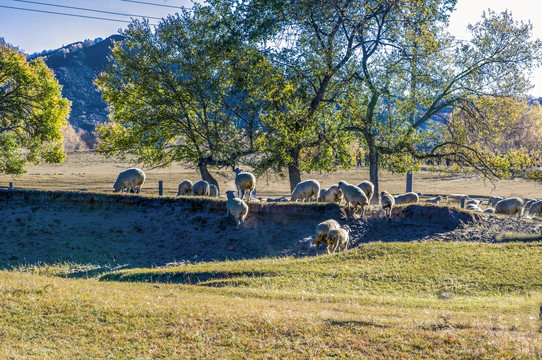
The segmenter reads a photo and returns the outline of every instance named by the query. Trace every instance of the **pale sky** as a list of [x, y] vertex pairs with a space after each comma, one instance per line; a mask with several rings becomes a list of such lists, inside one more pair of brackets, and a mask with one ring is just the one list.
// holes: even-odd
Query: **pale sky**
[[[35, 3], [42, 3], [100, 10], [125, 14], [160, 18], [176, 12], [175, 8], [164, 6], [183, 6], [192, 7], [192, 0], [140, 0], [136, 1], [116, 0], [95, 0], [91, 1], [77, 0], [0, 0], [0, 37], [4, 37], [6, 41], [26, 52], [31, 53], [58, 48], [78, 41], [100, 37], [104, 38], [117, 33], [119, 28], [123, 28], [128, 24], [121, 22], [80, 18], [54, 14], [33, 12], [15, 9], [13, 7], [84, 15], [129, 21], [131, 17], [102, 13], [96, 13], [73, 9], [40, 5]], [[509, 9], [515, 20], [530, 21], [533, 26], [533, 36], [542, 39], [542, 2], [530, 0], [458, 0], [456, 10], [451, 16], [450, 32], [458, 38], [466, 38], [466, 28], [469, 23], [474, 23], [480, 20], [483, 11], [489, 8], [499, 12]], [[536, 97], [542, 97], [542, 68], [538, 68], [533, 73], [531, 78], [536, 87], [530, 93]], [[155, 23], [160, 20], [150, 19], [151, 23]], [[153, 6], [148, 3], [159, 5], [163, 6]]]

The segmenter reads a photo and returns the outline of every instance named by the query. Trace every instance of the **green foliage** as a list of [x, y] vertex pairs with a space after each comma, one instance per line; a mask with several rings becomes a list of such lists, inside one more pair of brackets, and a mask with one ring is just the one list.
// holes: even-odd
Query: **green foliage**
[[227, 26], [210, 8], [195, 6], [191, 12], [187, 11], [165, 18], [154, 32], [148, 23], [135, 21], [121, 34], [126, 38], [122, 43], [117, 43], [113, 51], [112, 63], [97, 81], [105, 99], [111, 106], [110, 122], [97, 128], [100, 140], [97, 150], [106, 155], [119, 155], [134, 154], [138, 161], [153, 165], [165, 166], [174, 161], [184, 161], [196, 164], [206, 157], [222, 160], [229, 160], [249, 147], [247, 141], [256, 129], [253, 125], [255, 109], [247, 107], [240, 109], [238, 103], [243, 94], [235, 86], [239, 76], [238, 61], [244, 61], [245, 54], [251, 60], [251, 55], [236, 43]]
[[70, 110], [70, 102], [61, 96], [61, 89], [52, 72], [40, 58], [27, 61], [26, 56], [19, 51], [0, 41], [0, 115], [0, 173], [13, 174], [20, 174], [25, 172], [24, 167], [27, 162], [37, 164], [42, 160], [51, 163], [58, 163], [63, 161], [65, 156], [61, 143], [63, 138], [60, 129], [67, 124], [66, 120]]

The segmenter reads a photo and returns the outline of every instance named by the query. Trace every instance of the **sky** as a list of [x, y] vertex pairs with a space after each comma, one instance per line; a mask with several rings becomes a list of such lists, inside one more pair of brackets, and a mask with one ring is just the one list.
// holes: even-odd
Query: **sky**
[[[177, 11], [179, 6], [192, 7], [192, 0], [95, 0], [91, 1], [77, 0], [0, 0], [0, 37], [29, 54], [46, 50], [56, 49], [69, 44], [87, 39], [104, 38], [117, 33], [120, 28], [125, 28], [131, 17], [136, 18], [140, 16], [161, 18]], [[467, 25], [479, 21], [484, 10], [491, 9], [497, 12], [510, 10], [515, 20], [530, 21], [533, 26], [533, 36], [542, 39], [542, 3], [530, 0], [458, 0], [456, 8], [450, 19], [450, 32], [457, 37], [464, 39], [468, 38]], [[542, 97], [542, 68], [538, 68], [531, 74], [531, 80], [536, 86], [529, 92], [535, 97]], [[40, 12], [25, 11], [19, 8], [74, 14], [112, 19], [117, 21], [76, 17]], [[41, 4], [67, 6], [98, 10], [121, 14], [129, 16], [106, 13], [99, 13], [53, 6], [46, 6]], [[149, 19], [151, 23], [157, 23], [159, 19]]]

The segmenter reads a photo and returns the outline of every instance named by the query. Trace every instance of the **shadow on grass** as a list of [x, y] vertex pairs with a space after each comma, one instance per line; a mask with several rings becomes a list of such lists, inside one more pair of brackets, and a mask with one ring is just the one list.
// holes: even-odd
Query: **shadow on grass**
[[223, 287], [231, 285], [232, 281], [238, 282], [243, 282], [243, 278], [259, 277], [270, 276], [274, 274], [267, 272], [204, 272], [178, 272], [164, 273], [140, 272], [132, 274], [115, 272], [106, 274], [99, 278], [100, 281], [123, 281], [138, 282], [161, 283], [170, 283], [192, 285], [199, 285], [213, 287]]
[[379, 324], [373, 322], [359, 321], [343, 321], [331, 320], [327, 320], [326, 323], [331, 326], [345, 327], [352, 328], [367, 327], [384, 328], [388, 328], [391, 326]]

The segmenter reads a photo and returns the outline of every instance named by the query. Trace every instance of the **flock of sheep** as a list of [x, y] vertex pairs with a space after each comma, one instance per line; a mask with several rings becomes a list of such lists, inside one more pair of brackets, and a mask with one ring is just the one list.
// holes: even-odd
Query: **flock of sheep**
[[[365, 209], [369, 205], [374, 194], [374, 185], [368, 181], [364, 181], [357, 185], [353, 185], [343, 181], [328, 188], [321, 189], [318, 181], [311, 179], [299, 183], [293, 191], [290, 198], [267, 199], [266, 202], [295, 201], [314, 201], [341, 204], [343, 200], [353, 217], [364, 217]], [[177, 196], [188, 195], [219, 197], [226, 197], [226, 216], [231, 214], [237, 222], [237, 230], [247, 216], [249, 210], [248, 206], [243, 199], [251, 200], [256, 187], [256, 179], [254, 175], [237, 168], [235, 172], [235, 186], [237, 191], [230, 190], [226, 192], [226, 196], [220, 195], [218, 187], [203, 180], [193, 183], [189, 180], [184, 180], [179, 184]], [[523, 216], [527, 217], [540, 216], [542, 211], [542, 200], [538, 199], [505, 198], [496, 196], [489, 197], [485, 210], [481, 208], [483, 200], [472, 199], [466, 194], [451, 194], [446, 196], [446, 204], [457, 201], [469, 211]], [[316, 228], [316, 236], [313, 242], [316, 246], [317, 255], [320, 244], [324, 244], [329, 254], [348, 247], [350, 228], [345, 225], [341, 227], [337, 221], [331, 219], [318, 224]], [[120, 173], [114, 185], [114, 192], [126, 192], [139, 193], [145, 181], [145, 174], [141, 169], [131, 168]], [[391, 222], [391, 214], [394, 206], [416, 203], [420, 202], [421, 193], [410, 192], [394, 196], [385, 190], [380, 193], [380, 205], [385, 214]], [[443, 199], [443, 195], [432, 198], [426, 199], [427, 204], [439, 204]]]

